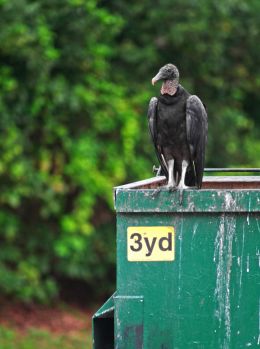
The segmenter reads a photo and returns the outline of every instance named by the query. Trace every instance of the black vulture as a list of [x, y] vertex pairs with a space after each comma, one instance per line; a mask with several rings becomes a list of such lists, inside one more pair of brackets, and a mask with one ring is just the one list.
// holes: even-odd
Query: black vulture
[[167, 64], [160, 69], [158, 73], [152, 80], [153, 85], [159, 80], [163, 81], [161, 89], [161, 93], [159, 97], [153, 97], [150, 101], [148, 111], [148, 120], [150, 132], [155, 149], [161, 168], [162, 173], [167, 177], [168, 181], [167, 187], [171, 189], [177, 188], [182, 189], [189, 187], [194, 187], [201, 188], [204, 168], [205, 150], [207, 139], [208, 124], [206, 111], [204, 106], [200, 99], [195, 95], [190, 95], [179, 83], [179, 72], [176, 66], [172, 64]]

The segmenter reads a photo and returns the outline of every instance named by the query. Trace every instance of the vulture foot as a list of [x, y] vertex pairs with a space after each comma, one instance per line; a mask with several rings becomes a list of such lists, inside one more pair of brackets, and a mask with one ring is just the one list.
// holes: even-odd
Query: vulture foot
[[177, 186], [176, 185], [168, 184], [164, 187], [167, 189], [171, 192], [173, 192], [177, 190]]

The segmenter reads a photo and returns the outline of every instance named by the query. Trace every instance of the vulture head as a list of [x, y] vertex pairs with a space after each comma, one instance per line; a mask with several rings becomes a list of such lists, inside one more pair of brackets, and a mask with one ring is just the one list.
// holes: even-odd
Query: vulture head
[[160, 80], [167, 81], [167, 80], [174, 81], [176, 85], [178, 85], [179, 79], [179, 73], [178, 68], [174, 65], [169, 63], [169, 64], [164, 65], [159, 71], [156, 76], [153, 77], [152, 82], [153, 85], [158, 81]]

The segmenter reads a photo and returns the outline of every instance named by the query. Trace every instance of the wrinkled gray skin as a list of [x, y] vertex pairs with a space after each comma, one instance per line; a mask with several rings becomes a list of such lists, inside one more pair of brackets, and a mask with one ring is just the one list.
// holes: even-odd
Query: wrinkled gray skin
[[201, 101], [197, 96], [189, 94], [179, 83], [179, 72], [176, 66], [172, 64], [167, 64], [161, 68], [157, 74], [152, 80], [153, 85], [159, 80], [163, 80], [160, 97], [151, 99], [148, 110], [148, 118], [151, 135], [154, 143], [157, 156], [163, 171], [168, 179], [167, 187], [171, 189], [183, 189], [189, 186], [194, 186], [201, 188], [204, 166], [205, 150], [207, 138], [207, 131], [208, 127], [207, 120], [207, 113]]

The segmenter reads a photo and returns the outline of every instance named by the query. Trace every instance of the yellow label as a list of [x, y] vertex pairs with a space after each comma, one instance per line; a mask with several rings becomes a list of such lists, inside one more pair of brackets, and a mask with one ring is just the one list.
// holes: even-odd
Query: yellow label
[[127, 227], [127, 255], [128, 261], [173, 261], [175, 257], [175, 233], [173, 227], [163, 226], [153, 226], [143, 227], [137, 227]]

